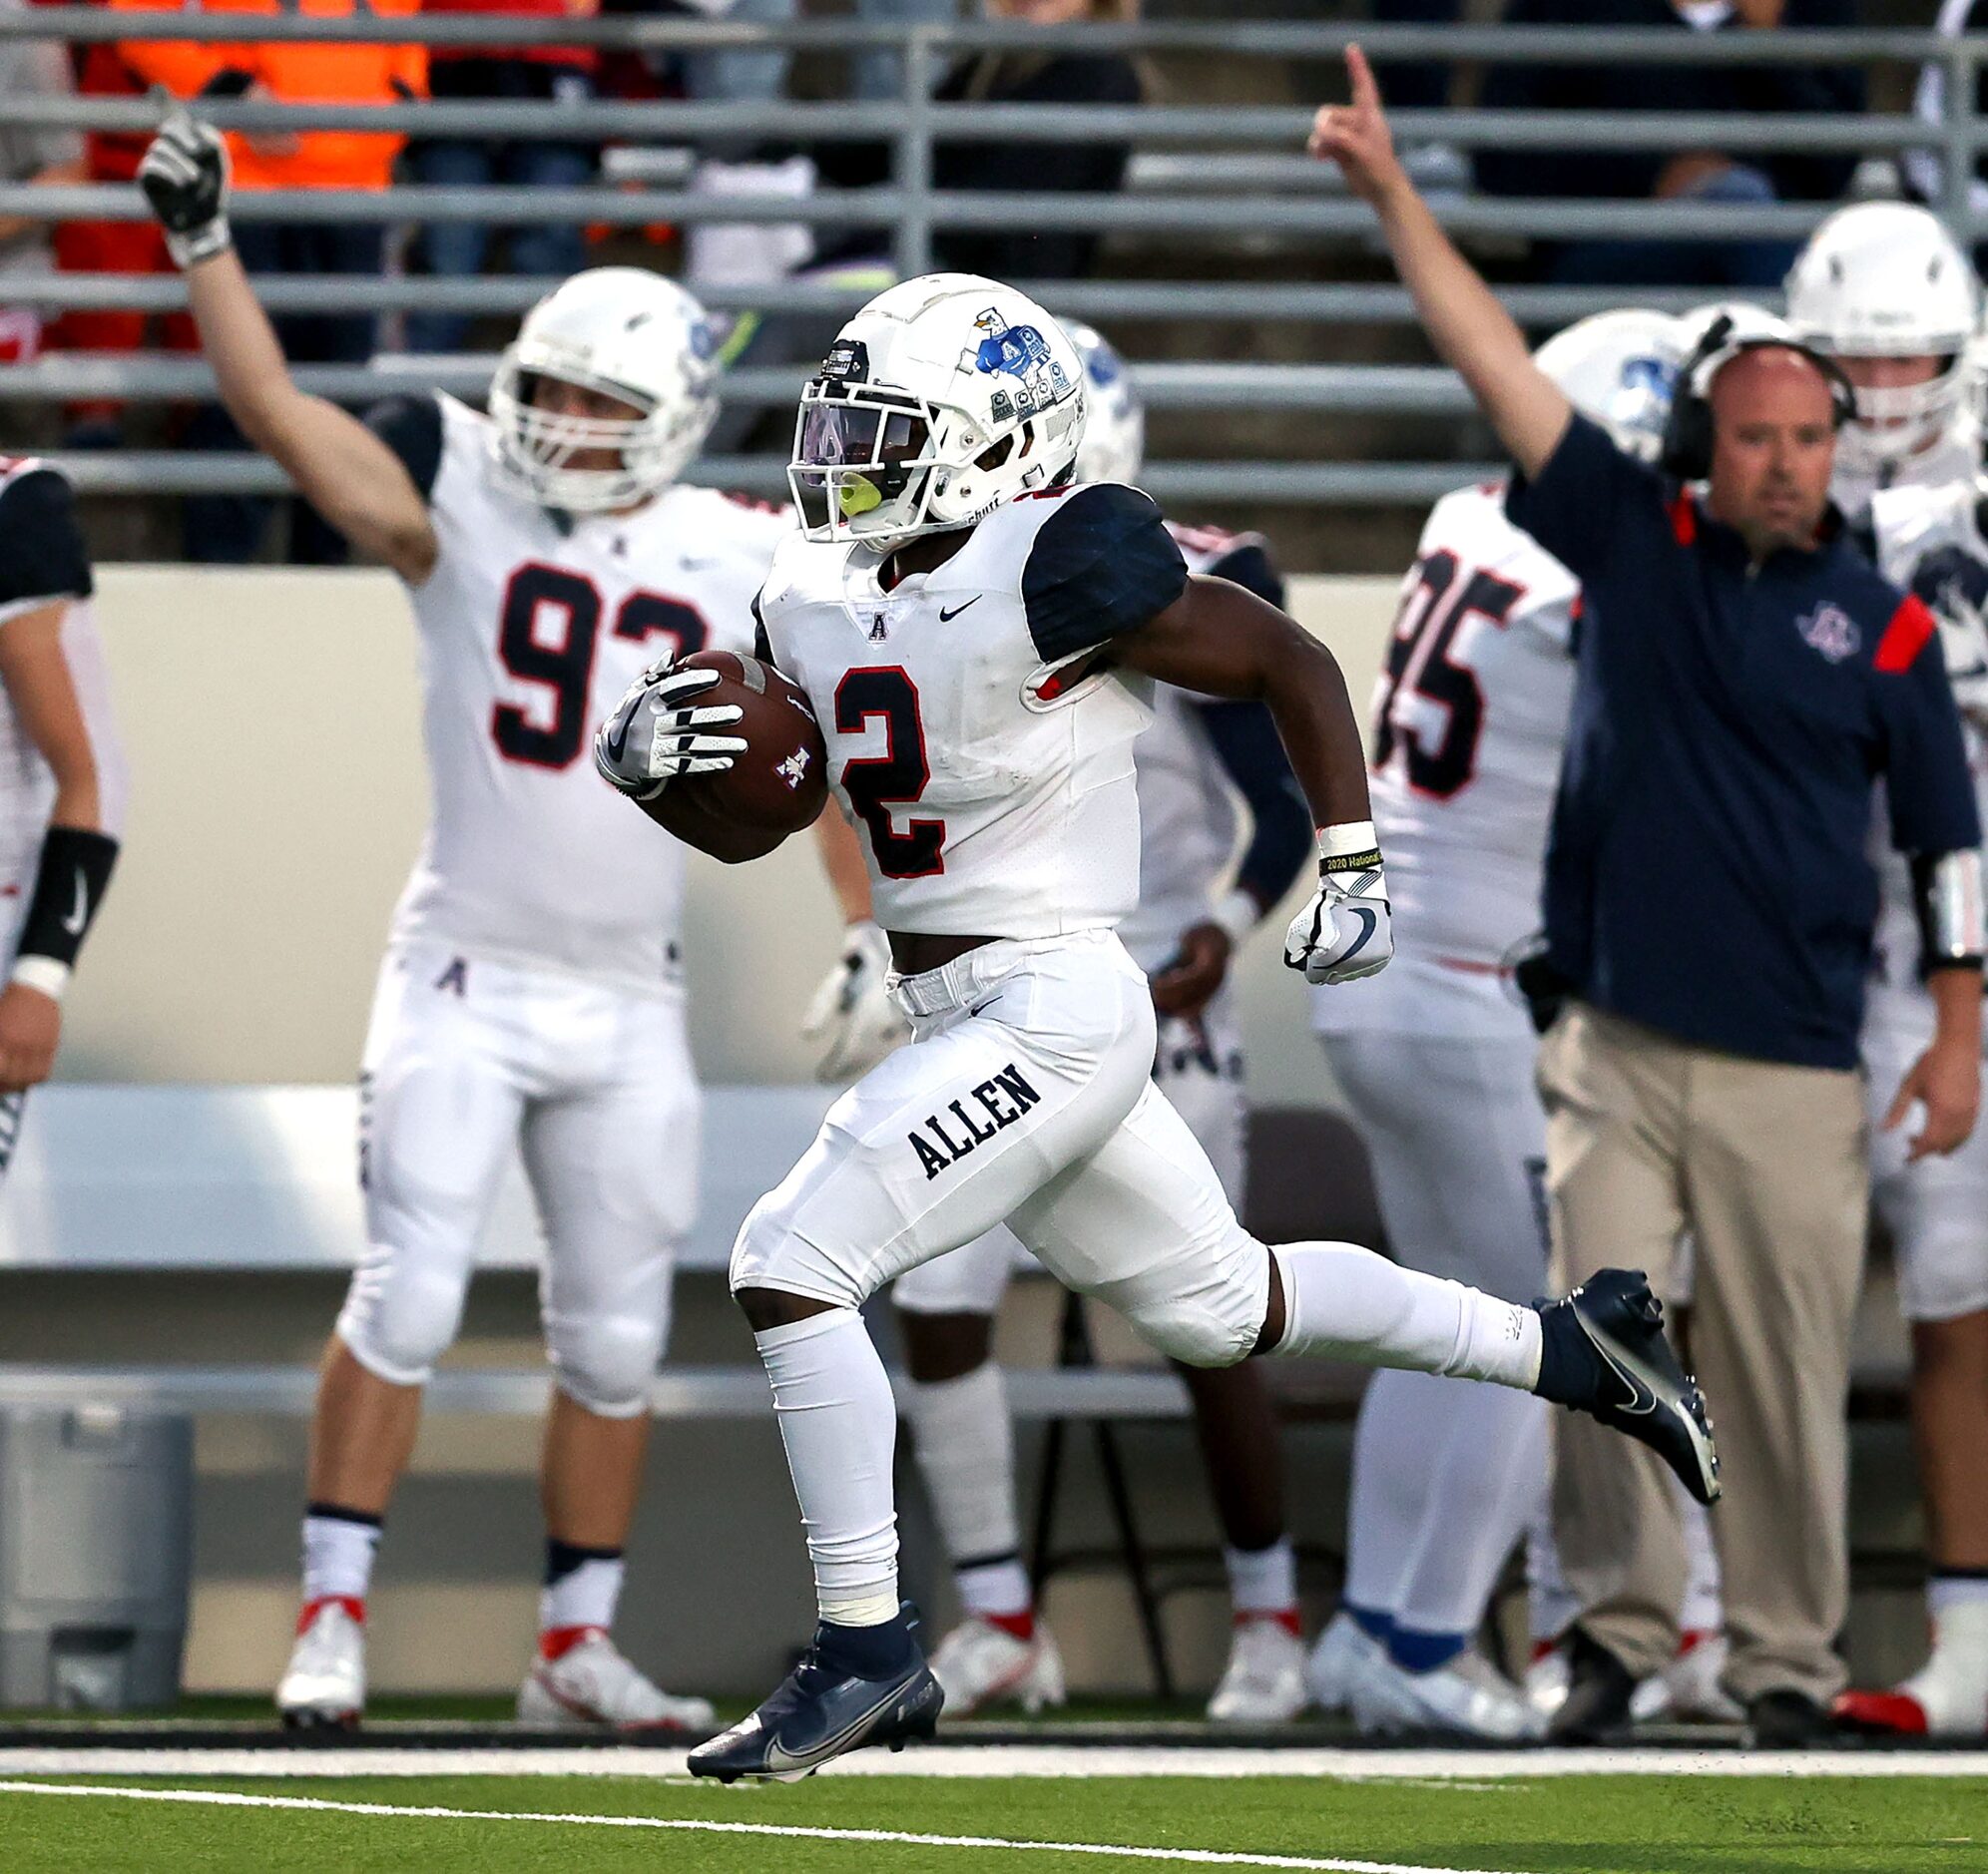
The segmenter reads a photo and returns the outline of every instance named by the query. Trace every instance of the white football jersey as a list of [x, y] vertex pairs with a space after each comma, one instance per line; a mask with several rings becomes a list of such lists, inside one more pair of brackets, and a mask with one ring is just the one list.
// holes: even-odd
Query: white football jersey
[[1433, 508], [1408, 575], [1375, 698], [1371, 795], [1394, 918], [1395, 958], [1379, 976], [1315, 992], [1313, 1020], [1322, 1033], [1371, 1028], [1488, 1038], [1511, 1033], [1527, 1021], [1508, 974], [1512, 952], [1540, 928], [1543, 860], [1575, 684], [1571, 641], [1581, 593], [1572, 573], [1505, 518], [1501, 486], [1479, 486], [1451, 493]]
[[1027, 493], [986, 516], [945, 564], [882, 589], [875, 549], [790, 536], [780, 547], [759, 600], [767, 650], [777, 667], [808, 693], [827, 744], [830, 778], [866, 849], [876, 921], [891, 931], [1034, 938], [1118, 925], [1138, 900], [1140, 831], [1132, 745], [1151, 718], [1151, 684], [1123, 671], [1086, 672], [1084, 654], [1162, 611], [1184, 588], [1187, 572], [1149, 497], [1113, 483]]
[[[1919, 596], [1941, 620], [1943, 634], [1956, 630], [1960, 656], [1978, 668], [1954, 671], [1957, 697], [1982, 702], [1988, 671], [1981, 669], [1980, 615], [1988, 606], [1988, 540], [1981, 528], [1980, 503], [1984, 492], [1971, 472], [1945, 487], [1896, 487], [1876, 495], [1870, 517], [1879, 569], [1892, 583]], [[1931, 1036], [1933, 1007], [1919, 976], [1922, 946], [1909, 861], [1892, 846], [1881, 782], [1874, 808], [1871, 852], [1880, 880], [1880, 903], [1866, 1011], [1866, 1032]], [[1965, 706], [1961, 723], [1979, 804], [1988, 819], [1988, 742], [1979, 719]]]
[[[1170, 685], [1157, 685], [1153, 699], [1154, 720], [1137, 744], [1136, 762], [1141, 834], [1139, 903], [1120, 927], [1120, 936], [1142, 968], [1151, 972], [1172, 959], [1183, 931], [1207, 919], [1235, 858], [1239, 821], [1237, 791], [1207, 732], [1196, 699]], [[1191, 574], [1223, 574], [1225, 564], [1252, 547], [1261, 553], [1262, 537], [1166, 524]]]
[[[97, 767], [103, 831], [121, 837], [129, 791], [128, 769], [112, 711], [106, 655], [92, 612], [93, 573], [74, 517], [72, 492], [65, 478], [43, 461], [0, 457], [0, 626], [57, 601], [67, 602], [60, 639]], [[55, 775], [26, 732], [11, 699], [0, 685], [0, 938], [17, 925], [27, 908], [56, 791]]]
[[678, 979], [685, 850], [601, 780], [590, 757], [593, 728], [650, 662], [707, 648], [750, 651], [752, 597], [791, 518], [698, 487], [675, 485], [631, 514], [555, 515], [500, 487], [488, 472], [490, 420], [445, 396], [400, 406], [377, 426], [424, 484], [440, 550], [434, 573], [410, 594], [419, 631], [424, 736], [432, 789], [431, 825], [392, 924], [395, 942], [425, 940], [521, 966], [560, 971], [651, 993]]

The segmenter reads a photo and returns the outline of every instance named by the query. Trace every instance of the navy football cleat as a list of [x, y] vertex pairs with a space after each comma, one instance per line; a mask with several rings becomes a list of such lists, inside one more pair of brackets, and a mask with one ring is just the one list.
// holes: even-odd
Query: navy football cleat
[[1664, 1334], [1662, 1306], [1641, 1270], [1604, 1269], [1561, 1299], [1536, 1303], [1542, 1322], [1542, 1367], [1536, 1390], [1542, 1397], [1592, 1414], [1598, 1421], [1648, 1445], [1671, 1467], [1697, 1502], [1709, 1505], [1720, 1498], [1719, 1461], [1713, 1427], [1702, 1391], [1681, 1365]]
[[931, 1738], [945, 1698], [914, 1637], [916, 1627], [907, 1608], [896, 1619], [904, 1641], [902, 1660], [881, 1676], [867, 1676], [838, 1653], [836, 1630], [820, 1626], [795, 1669], [748, 1717], [689, 1753], [690, 1772], [727, 1783], [746, 1777], [789, 1781], [804, 1777], [829, 1760], [862, 1747], [884, 1744], [897, 1751], [907, 1740]]

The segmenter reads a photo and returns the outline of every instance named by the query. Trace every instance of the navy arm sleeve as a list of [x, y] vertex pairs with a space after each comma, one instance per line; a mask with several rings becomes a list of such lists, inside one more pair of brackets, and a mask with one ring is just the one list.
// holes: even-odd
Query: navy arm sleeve
[[1177, 601], [1187, 586], [1187, 567], [1152, 498], [1127, 486], [1102, 483], [1083, 487], [1062, 498], [1031, 544], [1020, 589], [1032, 640], [1044, 662], [1063, 661], [1144, 625]]
[[38, 603], [64, 598], [88, 598], [94, 589], [90, 559], [76, 518], [73, 492], [66, 478], [50, 467], [19, 474], [0, 491], [0, 613], [23, 611]]
[[434, 394], [392, 398], [367, 410], [365, 424], [388, 446], [404, 466], [424, 501], [431, 503], [443, 452], [443, 421], [440, 403]]
[[1197, 701], [1197, 710], [1219, 760], [1244, 800], [1251, 818], [1251, 836], [1239, 864], [1235, 884], [1250, 892], [1265, 911], [1275, 905], [1292, 884], [1314, 849], [1311, 812], [1293, 776], [1269, 709], [1260, 702]]
[[1657, 472], [1620, 450], [1599, 426], [1577, 413], [1555, 452], [1533, 480], [1515, 472], [1504, 497], [1507, 517], [1587, 584], [1600, 576], [1620, 553], [1620, 528], [1639, 508], [1652, 515], [1662, 513], [1668, 485]]
[[1877, 650], [1873, 683], [1884, 729], [1886, 791], [1894, 846], [1903, 853], [1935, 855], [1979, 846], [1983, 834], [1958, 711], [1952, 697], [1935, 623], [1921, 601], [1910, 596], [1901, 603]]
[[1285, 585], [1267, 550], [1260, 542], [1251, 541], [1239, 546], [1208, 566], [1205, 571], [1208, 576], [1219, 577], [1240, 585], [1281, 610], [1285, 609]]

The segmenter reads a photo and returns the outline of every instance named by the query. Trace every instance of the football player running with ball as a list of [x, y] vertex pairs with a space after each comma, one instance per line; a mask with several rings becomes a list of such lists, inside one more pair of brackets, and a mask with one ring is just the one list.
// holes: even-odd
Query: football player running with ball
[[[1151, 974], [1159, 1035], [1153, 1078], [1202, 1144], [1232, 1202], [1241, 1204], [1244, 1179], [1246, 1111], [1240, 1025], [1228, 976], [1231, 955], [1291, 886], [1313, 845], [1310, 821], [1263, 703], [1197, 699], [1171, 687], [1155, 688], [1153, 722], [1137, 743], [1141, 897], [1118, 931], [1133, 959]], [[1019, 1254], [1006, 1226], [901, 1275], [891, 1291], [910, 1377], [906, 1406], [916, 1457], [966, 1616], [941, 1641], [930, 1662], [955, 1717], [1007, 1701], [1032, 1709], [1064, 1699], [1063, 1663], [1021, 1561], [1013, 1439], [1001, 1369], [991, 1356], [995, 1316]], [[1306, 1704], [1294, 1557], [1285, 1526], [1278, 1421], [1260, 1372], [1246, 1364], [1223, 1368], [1184, 1365], [1209, 1485], [1218, 1513], [1234, 1614], [1230, 1655], [1207, 1708], [1213, 1721], [1240, 1724], [1287, 1721]], [[827, 1067], [846, 1073], [870, 1066], [906, 1031], [888, 997], [864, 858], [849, 823], [833, 812], [819, 821], [851, 934], [821, 996]], [[1143, 460], [1144, 412], [1121, 359], [1094, 330], [1066, 324], [1086, 369], [1086, 417], [1076, 476], [1086, 482], [1133, 482]], [[1279, 605], [1284, 589], [1260, 537], [1168, 526], [1191, 571], [1231, 580]], [[1234, 867], [1240, 805], [1250, 837]]]
[[298, 390], [227, 234], [225, 153], [212, 130], [180, 114], [151, 146], [140, 179], [163, 224], [230, 413], [336, 528], [405, 582], [417, 626], [433, 821], [396, 915], [372, 1013], [361, 1077], [361, 1167], [368, 1240], [326, 1353], [311, 1436], [301, 1618], [276, 1702], [291, 1725], [353, 1724], [363, 1708], [365, 1602], [382, 1519], [415, 1440], [424, 1382], [456, 1334], [478, 1239], [509, 1157], [520, 1149], [548, 1241], [541, 1304], [555, 1387], [541, 1473], [548, 1540], [540, 1643], [517, 1702], [521, 1721], [548, 1727], [699, 1727], [712, 1720], [709, 1702], [661, 1692], [610, 1640], [645, 1449], [651, 1384], [666, 1340], [674, 1250], [696, 1211], [700, 1102], [686, 1035], [679, 943], [684, 862], [601, 787], [587, 758], [590, 724], [658, 656], [750, 645], [750, 602], [787, 521], [678, 481], [717, 412], [713, 334], [698, 304], [669, 281], [632, 268], [579, 273], [534, 307], [498, 369], [487, 418], [439, 394], [389, 404], [367, 423]]
[[[1717, 1493], [1717, 1468], [1703, 1401], [1664, 1341], [1642, 1280], [1620, 1270], [1545, 1308], [1512, 1305], [1340, 1242], [1263, 1246], [1240, 1225], [1204, 1149], [1152, 1081], [1157, 1026], [1150, 986], [1114, 933], [1138, 900], [1140, 840], [1133, 751], [1154, 682], [1268, 705], [1319, 832], [1320, 883], [1286, 937], [1286, 960], [1313, 982], [1349, 981], [1383, 966], [1393, 944], [1357, 724], [1335, 660], [1280, 612], [1236, 584], [1190, 575], [1153, 502], [1127, 486], [1072, 481], [1084, 420], [1083, 362], [1055, 320], [1022, 293], [975, 275], [932, 274], [891, 287], [852, 318], [803, 392], [791, 475], [804, 531], [782, 544], [760, 595], [763, 652], [815, 704], [837, 793], [864, 830], [877, 920], [891, 937], [893, 994], [913, 1037], [842, 1096], [791, 1174], [752, 1209], [735, 1245], [731, 1280], [765, 1362], [813, 1564], [820, 1622], [802, 1662], [756, 1711], [690, 1756], [696, 1774], [794, 1777], [854, 1748], [930, 1733], [943, 1701], [897, 1590], [891, 1386], [857, 1310], [877, 1286], [1003, 1222], [1062, 1281], [1119, 1309], [1156, 1350], [1193, 1365], [1229, 1366], [1256, 1352], [1332, 1356], [1493, 1381], [1588, 1409], [1653, 1444], [1703, 1497]], [[713, 756], [707, 727], [664, 675], [648, 704], [654, 732], [625, 738], [616, 778], [639, 794]]]

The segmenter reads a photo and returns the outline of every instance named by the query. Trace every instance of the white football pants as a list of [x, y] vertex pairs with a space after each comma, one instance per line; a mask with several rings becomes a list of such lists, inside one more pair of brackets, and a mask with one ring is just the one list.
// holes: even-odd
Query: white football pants
[[1922, 1023], [1872, 1019], [1863, 1038], [1870, 1131], [1872, 1199], [1892, 1239], [1900, 1311], [1908, 1321], [1947, 1321], [1988, 1308], [1988, 1126], [1978, 1126], [1965, 1144], [1953, 1155], [1930, 1157], [1908, 1167], [1905, 1154], [1919, 1116], [1889, 1134], [1878, 1129], [1904, 1077], [1933, 1036], [1930, 1006]]
[[[1544, 1116], [1533, 1084], [1534, 1046], [1529, 1034], [1505, 1040], [1454, 1039], [1362, 1031], [1323, 1037], [1327, 1056], [1367, 1144], [1390, 1247], [1401, 1264], [1479, 1286], [1512, 1301], [1528, 1300], [1545, 1290]], [[1474, 1634], [1506, 1558], [1542, 1510], [1547, 1484], [1547, 1422], [1544, 1401], [1519, 1392], [1462, 1389], [1426, 1374], [1384, 1369], [1367, 1388], [1356, 1426], [1345, 1599], [1416, 1634]]]
[[852, 1310], [884, 1283], [992, 1230], [1002, 1221], [1065, 1284], [1118, 1308], [1158, 1350], [1194, 1365], [1231, 1365], [1251, 1350], [1267, 1310], [1268, 1256], [1238, 1222], [1207, 1153], [1152, 1080], [1157, 1028], [1146, 979], [1109, 931], [1048, 939], [993, 942], [896, 989], [915, 1037], [841, 1096], [795, 1169], [748, 1216], [734, 1247], [732, 1287], [770, 1287]]
[[[1203, 1147], [1233, 1206], [1242, 1204], [1246, 1171], [1246, 1105], [1242, 1066], [1241, 1029], [1232, 986], [1226, 981], [1197, 1021], [1159, 1017], [1152, 1079]], [[1014, 1269], [1026, 1253], [1005, 1224], [952, 1251], [907, 1270], [892, 1287], [893, 1304], [913, 1314], [996, 1314]]]
[[586, 1409], [609, 1418], [641, 1414], [667, 1338], [673, 1256], [696, 1213], [702, 1105], [686, 1036], [681, 993], [647, 998], [555, 973], [520, 970], [422, 941], [390, 950], [379, 977], [361, 1079], [361, 1168], [369, 1242], [336, 1325], [339, 1336], [365, 1368], [394, 1384], [420, 1385], [456, 1334], [479, 1240], [511, 1152], [519, 1147], [547, 1239], [540, 1300], [548, 1350], [558, 1386]]

